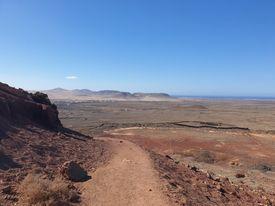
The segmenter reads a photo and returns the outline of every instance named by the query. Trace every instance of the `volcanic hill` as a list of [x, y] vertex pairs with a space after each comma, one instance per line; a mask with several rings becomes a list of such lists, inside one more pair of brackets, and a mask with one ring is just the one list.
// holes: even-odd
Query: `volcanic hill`
[[[93, 138], [65, 128], [62, 125], [58, 117], [58, 112], [56, 106], [50, 102], [47, 95], [39, 92], [32, 94], [20, 89], [16, 89], [0, 82], [0, 183], [0, 206], [21, 205], [32, 205], [36, 201], [41, 201], [47, 205], [54, 204], [61, 205], [60, 201], [66, 202], [66, 205], [71, 205], [70, 199], [72, 192], [76, 190], [69, 181], [65, 181], [60, 184], [52, 184], [60, 174], [59, 168], [66, 162], [70, 160], [80, 163], [82, 167], [89, 171], [97, 167], [100, 163], [105, 161], [106, 145], [99, 141], [93, 140]], [[44, 194], [42, 190], [52, 191], [53, 197]], [[56, 185], [64, 185], [62, 192], [56, 190]], [[62, 195], [57, 197], [53, 194], [57, 192]], [[43, 190], [38, 186], [43, 186]], [[68, 189], [68, 193], [63, 192]], [[90, 160], [83, 162], [84, 159]], [[29, 176], [35, 173], [35, 176]]]

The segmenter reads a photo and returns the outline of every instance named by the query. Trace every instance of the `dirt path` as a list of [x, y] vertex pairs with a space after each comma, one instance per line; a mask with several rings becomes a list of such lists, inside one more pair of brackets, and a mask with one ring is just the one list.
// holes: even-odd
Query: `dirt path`
[[92, 179], [85, 183], [83, 191], [83, 205], [88, 206], [155, 206], [166, 206], [170, 205], [166, 197], [161, 190], [161, 183], [156, 172], [153, 167], [150, 159], [146, 152], [136, 145], [128, 141], [123, 140], [123, 143], [116, 139], [104, 138], [104, 140], [110, 142], [110, 143], [114, 149], [114, 154], [108, 165], [107, 165], [96, 170], [92, 175]]

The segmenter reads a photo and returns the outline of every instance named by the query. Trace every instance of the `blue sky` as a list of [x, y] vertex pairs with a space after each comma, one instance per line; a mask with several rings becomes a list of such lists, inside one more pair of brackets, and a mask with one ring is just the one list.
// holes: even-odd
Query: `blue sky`
[[0, 0], [0, 81], [8, 83], [13, 86], [28, 89], [46, 89], [60, 87], [71, 89], [76, 88], [86, 88], [94, 90], [107, 89], [113, 89], [127, 91], [166, 92], [174, 94], [197, 95], [248, 96], [275, 96], [275, 0], [129, 0], [47, 0], [43, 1], [31, 0]]

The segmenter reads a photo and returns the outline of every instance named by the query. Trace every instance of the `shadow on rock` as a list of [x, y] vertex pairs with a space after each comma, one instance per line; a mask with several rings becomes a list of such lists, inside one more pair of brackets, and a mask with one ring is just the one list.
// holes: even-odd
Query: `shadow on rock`
[[12, 158], [9, 156], [4, 154], [4, 152], [0, 150], [0, 170], [7, 170], [11, 168], [21, 168], [21, 165], [17, 164], [19, 163], [14, 162]]
[[85, 170], [77, 163], [73, 161], [67, 161], [69, 162], [65, 162], [60, 169], [60, 172], [63, 177], [74, 182], [84, 182], [91, 179], [91, 175], [90, 177]]

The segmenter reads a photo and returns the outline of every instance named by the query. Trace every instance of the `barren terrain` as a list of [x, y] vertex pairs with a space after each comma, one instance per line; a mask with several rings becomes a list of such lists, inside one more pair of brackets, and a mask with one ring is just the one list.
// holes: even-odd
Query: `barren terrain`
[[259, 131], [270, 132], [274, 131], [275, 119], [275, 101], [222, 100], [181, 100], [183, 101], [169, 102], [161, 101], [155, 102], [133, 101], [98, 101], [76, 102], [68, 102], [56, 101], [56, 103], [60, 112], [60, 117], [64, 125], [68, 127], [77, 129], [86, 132], [94, 132], [96, 127], [97, 128], [103, 124], [107, 127], [114, 125], [118, 125], [121, 126], [126, 125], [160, 123], [183, 122], [184, 121], [191, 124], [195, 122], [203, 122], [235, 126]]
[[[166, 185], [166, 193], [171, 201], [177, 205], [274, 205], [275, 179], [275, 134], [274, 130], [275, 120], [275, 105], [273, 101], [255, 101], [239, 100], [231, 101], [197, 100], [184, 100], [177, 102], [104, 102], [85, 102], [79, 103], [57, 102], [62, 122], [67, 126], [87, 134], [92, 134], [99, 137], [121, 139], [133, 142], [138, 145], [149, 153], [162, 182], [160, 185]], [[203, 184], [207, 186], [204, 190]]]
[[275, 143], [274, 120], [275, 109], [273, 101], [232, 101], [188, 100], [166, 101], [94, 101], [80, 102], [56, 101], [54, 105], [44, 93], [31, 94], [19, 89], [12, 88], [4, 84], [0, 84], [0, 190], [0, 205], [67, 206], [85, 205], [128, 205], [136, 206], [151, 205], [247, 205], [275, 205]]
[[[109, 149], [107, 144], [99, 140], [95, 140], [91, 137], [63, 127], [58, 117], [58, 111], [55, 105], [51, 103], [47, 96], [41, 93], [31, 94], [21, 89], [16, 89], [4, 84], [0, 83], [0, 206], [21, 205], [19, 206], [40, 205], [74, 205], [80, 202], [79, 192], [72, 181], [68, 178], [62, 177], [61, 168], [64, 168], [63, 164], [69, 161], [75, 161], [88, 171], [92, 171], [107, 161], [109, 156]], [[81, 174], [78, 169], [77, 175]]]
[[139, 206], [143, 205], [152, 206], [156, 205], [161, 206], [166, 206], [170, 205], [168, 199], [162, 191], [162, 186], [157, 173], [154, 169], [152, 162], [148, 154], [138, 146], [128, 141], [116, 139], [104, 138], [102, 137], [98, 139], [104, 140], [110, 144], [113, 149], [114, 156], [106, 166], [100, 168], [91, 174], [93, 178], [84, 184], [83, 200], [83, 204], [89, 206], [91, 205], [96, 206], [111, 206], [115, 205], [126, 206], [132, 205], [133, 206]]

